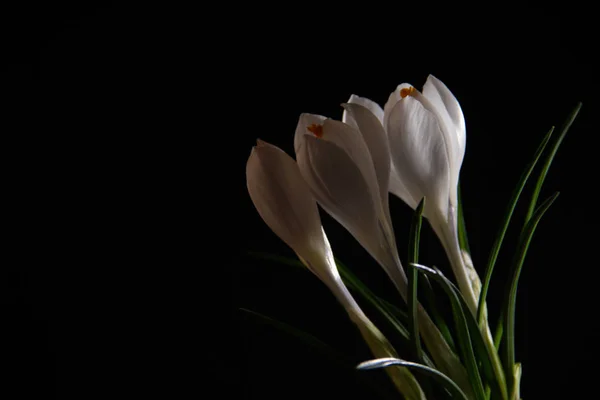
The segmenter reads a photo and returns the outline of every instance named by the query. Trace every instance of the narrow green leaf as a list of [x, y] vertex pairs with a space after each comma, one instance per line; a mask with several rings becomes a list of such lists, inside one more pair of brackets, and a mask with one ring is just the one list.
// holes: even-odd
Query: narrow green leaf
[[442, 334], [444, 338], [452, 350], [456, 353], [456, 347], [453, 336], [447, 323], [441, 312], [439, 311], [434, 291], [429, 279], [425, 274], [419, 278], [419, 283], [421, 284], [420, 291], [424, 295], [422, 297], [425, 307], [428, 311], [434, 322]]
[[[336, 262], [340, 275], [349, 288], [359, 294], [384, 317], [400, 336], [406, 346], [410, 346], [410, 334], [405, 325], [408, 323], [409, 319], [408, 315], [395, 306], [377, 296], [353, 274], [347, 266], [343, 264], [340, 260], [336, 259]], [[422, 353], [424, 363], [433, 367], [434, 363], [427, 354]]]
[[504, 331], [504, 324], [502, 323], [504, 319], [502, 314], [501, 312], [499, 324], [498, 322], [497, 327], [497, 328], [495, 332], [493, 340], [494, 340], [494, 345], [497, 351], [500, 349], [501, 341]]
[[447, 376], [437, 370], [421, 364], [402, 360], [394, 358], [383, 358], [379, 359], [371, 360], [359, 364], [356, 368], [362, 370], [369, 370], [394, 366], [400, 366], [412, 369], [414, 369], [430, 376], [437, 380], [451, 395], [453, 399], [469, 400], [468, 398], [458, 385]]
[[[336, 263], [341, 277], [351, 290], [361, 295], [367, 302], [381, 313], [396, 330], [407, 344], [410, 343], [410, 335], [408, 330], [402, 322], [386, 309], [386, 308], [382, 301], [357, 277], [350, 271], [348, 267], [336, 258]], [[409, 321], [407, 317], [406, 322]]]
[[462, 201], [461, 188], [460, 181], [457, 188], [458, 196], [458, 236], [460, 248], [470, 254], [470, 250], [469, 246], [465, 220], [464, 217], [464, 211]]
[[512, 195], [505, 212], [504, 221], [497, 235], [487, 263], [485, 276], [479, 300], [477, 318], [480, 325], [485, 325], [484, 317], [485, 303], [492, 275], [497, 258], [507, 230], [517, 203], [524, 187], [547, 144], [553, 132], [554, 128], [553, 126], [542, 140], [535, 153], [533, 159], [522, 174], [518, 183], [513, 191]]
[[463, 309], [464, 298], [461, 304], [460, 296], [451, 283], [439, 270], [430, 268], [419, 264], [413, 264], [413, 267], [417, 269], [421, 272], [431, 277], [440, 284], [450, 299], [452, 309], [455, 322], [458, 342], [458, 347], [460, 351], [462, 360], [465, 364], [470, 381], [477, 400], [485, 400], [486, 396], [478, 366], [478, 362], [472, 345], [472, 341], [468, 326], [466, 315], [469, 311], [468, 307]]
[[562, 127], [560, 134], [555, 142], [552, 146], [541, 171], [535, 186], [529, 206], [525, 221], [526, 224], [531, 218], [536, 208], [539, 195], [549, 169], [558, 150], [562, 142], [578, 114], [582, 106], [582, 102], [579, 102], [567, 118]]
[[505, 367], [506, 375], [510, 377], [512, 384], [514, 379], [513, 375], [515, 366], [515, 341], [514, 337], [515, 329], [515, 316], [517, 292], [518, 284], [524, 261], [530, 244], [537, 226], [543, 216], [559, 195], [558, 191], [537, 208], [520, 237], [518, 249], [514, 259], [512, 273], [512, 279], [508, 293], [504, 312], [506, 328], [505, 343], [506, 359], [507, 363]]
[[[497, 352], [494, 348], [489, 349], [487, 345], [475, 318], [471, 313], [465, 313], [467, 323], [474, 348], [475, 357], [480, 363], [480, 370], [485, 378], [486, 382], [489, 386], [486, 390], [486, 398], [489, 398], [489, 394], [493, 391], [497, 398], [507, 399], [508, 391], [504, 374], [502, 369], [502, 365]], [[464, 299], [460, 301], [463, 305], [463, 309], [468, 310], [464, 308], [467, 305]]]
[[[544, 164], [536, 182], [532, 196], [529, 203], [528, 210], [522, 229], [521, 234], [526, 230], [527, 223], [529, 222], [537, 205], [539, 194], [553, 160], [563, 140], [578, 114], [582, 106], [582, 102], [579, 102], [563, 124], [559, 137], [553, 145], [545, 160]], [[500, 346], [504, 331], [503, 323], [505, 319], [505, 315], [502, 312], [499, 317], [494, 336], [494, 342], [498, 350]], [[487, 289], [484, 284], [484, 288], [487, 293]]]
[[[418, 272], [415, 268], [409, 267], [408, 276], [408, 299], [409, 321], [409, 328], [413, 354], [416, 361], [422, 364], [422, 351], [419, 334], [418, 323], [418, 300], [417, 296]], [[420, 234], [422, 223], [422, 214], [425, 202], [425, 198], [423, 198], [416, 209], [411, 226], [411, 232], [409, 240], [408, 258], [409, 266], [414, 263], [418, 263]]]
[[[422, 279], [417, 278], [418, 274], [410, 266], [411, 263], [418, 263], [419, 238], [417, 237], [416, 244], [413, 238], [416, 232], [412, 232], [417, 228], [416, 219], [418, 218], [419, 237], [422, 222], [422, 211], [424, 207], [424, 197], [416, 209], [411, 226], [411, 236], [409, 239], [409, 254], [408, 261], [409, 267], [408, 275], [409, 281], [408, 285], [409, 289], [409, 301], [413, 296], [412, 289], [414, 284], [414, 296], [417, 297], [418, 289], [418, 285], [421, 285], [422, 295], [422, 302], [426, 307], [435, 324], [452, 350], [456, 352], [456, 346], [451, 332], [446, 322], [438, 308], [433, 289], [427, 276], [423, 275]], [[416, 301], [412, 305], [409, 303], [409, 310], [416, 306]], [[413, 259], [412, 254], [416, 254], [416, 258]], [[464, 238], [466, 241], [466, 233]], [[414, 282], [410, 280], [414, 278]]]
[[396, 318], [404, 325], [408, 325], [408, 318], [409, 318], [407, 313], [388, 301], [380, 297], [375, 296], [377, 301], [381, 304], [381, 306]]
[[487, 343], [474, 315], [470, 311], [469, 307], [466, 302], [459, 289], [437, 269], [421, 270], [425, 275], [433, 271], [437, 273], [442, 281], [446, 292], [450, 287], [454, 292], [454, 298], [458, 299], [466, 321], [472, 343], [474, 347], [475, 358], [480, 362], [480, 370], [482, 371], [487, 382], [492, 384], [490, 389], [486, 389], [486, 399], [492, 387], [497, 398], [508, 400], [508, 391], [504, 374], [496, 349], [487, 346]]

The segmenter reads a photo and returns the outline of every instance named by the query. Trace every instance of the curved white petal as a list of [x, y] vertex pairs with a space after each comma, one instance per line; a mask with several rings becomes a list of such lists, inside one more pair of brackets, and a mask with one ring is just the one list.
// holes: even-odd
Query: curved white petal
[[437, 117], [431, 112], [418, 100], [411, 95], [404, 98], [396, 103], [388, 116], [388, 134], [393, 162], [397, 173], [402, 183], [415, 200], [427, 196], [426, 207], [423, 214], [430, 216], [436, 211], [446, 215], [448, 208], [450, 172], [451, 165], [449, 158], [448, 144]]
[[297, 163], [302, 174], [320, 205], [355, 237], [364, 248], [377, 260], [381, 260], [382, 256], [379, 246], [381, 238], [378, 227], [378, 215], [377, 202], [378, 198], [373, 196], [363, 174], [347, 153], [336, 144], [306, 134], [296, 150]]
[[257, 146], [253, 148], [246, 166], [247, 187], [251, 198], [258, 212], [265, 222], [274, 232], [278, 236], [301, 257], [309, 261], [324, 257], [330, 251], [324, 237], [316, 202], [301, 174], [297, 164], [292, 158], [279, 148], [259, 140]]
[[[367, 187], [367, 194], [371, 196], [375, 199], [380, 199], [380, 193], [376, 174], [373, 161], [366, 143], [358, 130], [342, 122], [316, 115], [310, 114], [302, 114], [299, 119], [294, 140], [296, 153], [304, 140], [307, 138], [315, 138], [313, 131], [308, 128], [312, 125], [321, 125], [320, 135], [319, 140], [335, 144], [339, 149], [343, 150], [359, 170]], [[377, 201], [373, 201], [377, 213], [381, 212], [381, 203]], [[341, 168], [332, 163], [332, 167], [336, 171]], [[348, 185], [352, 186], [352, 181], [348, 181]]]
[[394, 107], [398, 102], [398, 101], [402, 100], [400, 93], [403, 89], [407, 89], [413, 86], [407, 83], [403, 83], [398, 85], [396, 89], [390, 95], [387, 102], [384, 106], [384, 127], [386, 131], [388, 130], [389, 116], [391, 112]]
[[314, 126], [322, 126], [327, 118], [323, 116], [314, 114], [304, 113], [300, 115], [298, 123], [296, 129], [294, 139], [294, 150], [297, 154], [299, 148], [304, 140], [304, 136], [307, 135], [313, 136], [315, 134], [309, 130], [309, 127]]
[[[406, 277], [399, 259], [389, 212], [387, 190], [385, 194], [385, 203], [379, 190], [378, 179], [370, 151], [359, 131], [342, 122], [325, 119], [318, 131], [313, 125], [320, 120], [318, 116], [303, 114], [300, 118], [296, 132], [296, 156], [302, 174], [320, 205], [352, 234], [356, 239], [384, 269], [399, 290], [405, 293]], [[355, 104], [355, 110], [361, 107], [355, 115], [363, 126], [370, 124], [380, 125], [378, 120], [364, 107]], [[374, 144], [377, 134], [367, 133], [374, 150], [381, 152], [380, 147], [385, 147], [385, 143]], [[379, 136], [383, 136], [383, 132], [379, 131]]]
[[455, 162], [457, 167], [460, 168], [464, 156], [466, 145], [466, 127], [463, 113], [459, 103], [455, 97], [443, 82], [430, 74], [423, 88], [423, 94], [434, 106], [449, 129], [455, 136], [458, 146], [456, 147]]
[[[380, 122], [383, 127], [384, 112], [380, 105], [370, 99], [352, 94], [347, 102], [349, 104], [357, 104], [362, 106], [366, 108], [373, 113], [373, 114]], [[342, 120], [344, 122], [348, 122], [345, 120], [346, 112], [344, 112], [344, 116]]]
[[377, 117], [369, 108], [357, 103], [343, 104], [345, 119], [352, 121], [359, 131], [368, 149], [374, 168], [378, 183], [380, 198], [384, 207], [384, 211], [387, 209], [389, 196], [388, 192], [390, 171], [390, 153], [388, 140], [384, 129], [380, 121]]
[[[422, 191], [409, 183], [411, 182], [405, 182], [406, 177], [401, 175], [397, 170], [395, 164], [392, 159], [390, 171], [389, 186], [389, 192], [400, 198], [408, 205], [415, 210], [423, 195]], [[389, 141], [389, 119], [391, 112], [396, 104], [403, 99], [399, 93], [404, 89], [408, 89], [412, 86], [407, 83], [402, 83], [391, 93], [384, 107], [384, 127]], [[396, 149], [390, 145], [391, 158], [393, 159], [396, 155]]]
[[400, 198], [402, 200], [410, 207], [415, 210], [423, 196], [421, 192], [414, 194], [419, 197], [419, 201], [414, 197], [409, 188], [403, 181], [401, 177], [396, 169], [395, 165], [392, 161], [390, 169], [389, 187], [388, 188], [389, 192]]

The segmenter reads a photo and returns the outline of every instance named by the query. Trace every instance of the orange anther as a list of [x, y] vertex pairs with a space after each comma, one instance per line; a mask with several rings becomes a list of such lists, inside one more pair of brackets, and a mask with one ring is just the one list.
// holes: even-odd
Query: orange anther
[[411, 86], [412, 87], [406, 88], [401, 89], [400, 94], [401, 98], [404, 98], [412, 94], [415, 90], [415, 88]]
[[323, 125], [315, 124], [311, 124], [311, 125], [307, 127], [308, 131], [309, 131], [314, 134], [317, 138], [321, 138], [323, 135]]

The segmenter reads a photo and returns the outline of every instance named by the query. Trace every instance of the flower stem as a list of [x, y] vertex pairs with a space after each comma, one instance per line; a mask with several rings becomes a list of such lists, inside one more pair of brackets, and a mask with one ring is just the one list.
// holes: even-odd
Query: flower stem
[[[481, 292], [481, 282], [473, 265], [468, 256], [468, 263], [461, 250], [458, 238], [457, 227], [457, 219], [456, 210], [451, 206], [447, 223], [440, 223], [443, 219], [433, 219], [431, 225], [438, 235], [449, 259], [461, 293], [462, 294], [469, 309], [475, 318], [477, 317], [478, 303], [478, 299]], [[483, 307], [483, 321], [479, 325], [487, 352], [490, 356], [495, 377], [499, 384], [503, 400], [508, 400], [508, 392], [506, 384], [506, 379], [501, 361], [495, 346], [488, 323], [487, 316], [487, 308], [484, 302]]]

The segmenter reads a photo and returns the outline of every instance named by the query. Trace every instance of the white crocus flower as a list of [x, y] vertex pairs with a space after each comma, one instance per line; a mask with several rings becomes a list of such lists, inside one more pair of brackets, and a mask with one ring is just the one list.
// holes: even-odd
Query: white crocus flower
[[[422, 197], [427, 197], [424, 213], [442, 243], [450, 261], [461, 291], [471, 311], [476, 314], [481, 288], [481, 282], [468, 253], [460, 250], [457, 218], [458, 204], [457, 193], [458, 179], [466, 148], [466, 130], [464, 117], [459, 103], [447, 87], [431, 74], [427, 80], [421, 93], [409, 84], [401, 84], [390, 96], [383, 110], [378, 104], [368, 99], [354, 96], [349, 101], [365, 106], [382, 123], [388, 136], [392, 163], [390, 170], [389, 191], [400, 198], [415, 210]], [[485, 324], [482, 328], [486, 346], [491, 353], [495, 352], [489, 325]], [[487, 321], [487, 312], [484, 305], [484, 316]]]
[[[299, 119], [294, 140], [297, 161], [301, 172], [320, 205], [353, 235], [357, 240], [383, 268], [401, 293], [407, 293], [407, 279], [399, 259], [388, 208], [389, 152], [385, 133], [381, 124], [366, 108], [356, 104], [346, 104], [345, 106], [354, 127], [343, 122], [311, 114], [302, 114]], [[357, 126], [362, 126], [364, 130], [359, 130]], [[376, 157], [372, 157], [371, 148]]]
[[[253, 148], [246, 167], [247, 185], [250, 196], [258, 212], [269, 227], [289, 246], [294, 250], [302, 262], [328, 287], [356, 325], [375, 357], [397, 357], [396, 352], [384, 336], [362, 311], [343, 282], [338, 272], [330, 245], [321, 224], [316, 203], [294, 160], [279, 148], [259, 140], [257, 146]], [[397, 388], [408, 400], [426, 400], [425, 395], [413, 375], [405, 368], [397, 368], [387, 371]]]
[[[334, 218], [347, 229], [383, 268], [405, 300], [407, 299], [407, 277], [398, 256], [388, 205], [388, 186], [390, 170], [390, 153], [385, 132], [378, 116], [371, 109], [370, 101], [353, 95], [348, 104], [344, 104], [344, 119], [347, 123], [311, 114], [302, 114], [297, 125], [294, 143], [298, 165], [303, 176], [319, 204]], [[419, 305], [419, 326], [424, 341], [440, 369], [454, 378], [463, 387], [469, 386], [464, 368], [424, 309]]]
[[465, 152], [466, 138], [465, 120], [460, 105], [454, 96], [440, 80], [430, 74], [421, 93], [409, 84], [401, 84], [390, 96], [384, 108], [383, 122], [389, 139], [393, 167], [390, 190], [414, 209], [423, 196], [427, 198], [424, 215], [429, 221], [442, 243], [450, 260], [461, 291], [472, 311], [476, 312], [481, 283], [479, 278], [470, 261], [465, 259], [458, 243], [457, 218], [458, 205], [457, 194], [458, 178]]

